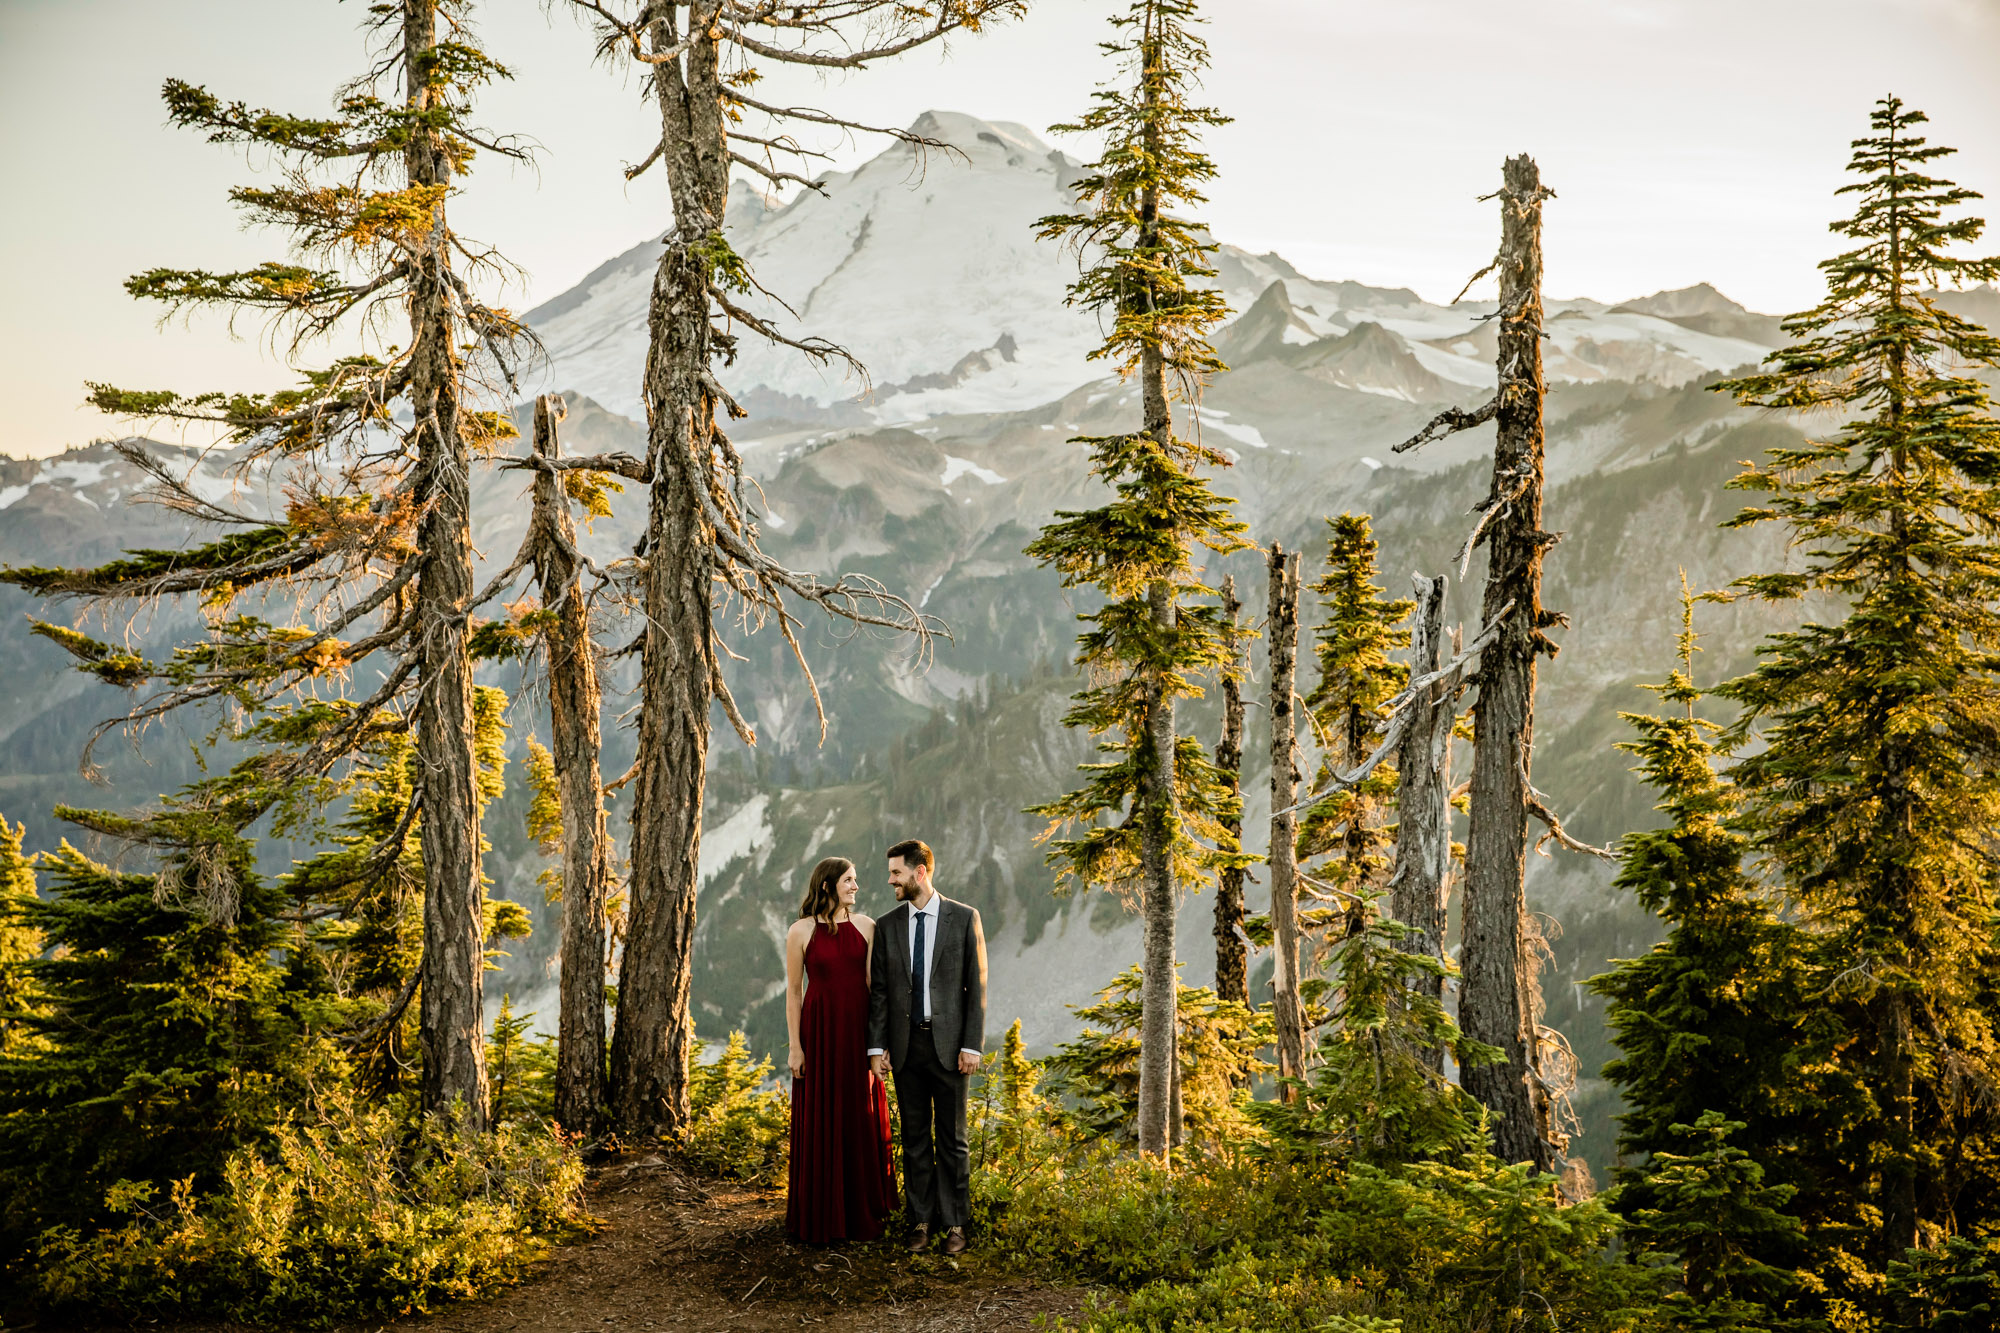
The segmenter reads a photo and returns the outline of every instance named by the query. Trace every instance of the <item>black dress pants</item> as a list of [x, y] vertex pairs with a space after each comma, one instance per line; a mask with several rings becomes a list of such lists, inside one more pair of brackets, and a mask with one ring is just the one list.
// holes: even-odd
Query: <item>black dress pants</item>
[[967, 1136], [967, 1078], [953, 1065], [948, 1068], [939, 1060], [930, 1026], [912, 1024], [903, 1066], [895, 1070], [894, 1084], [901, 1125], [905, 1199], [910, 1224], [938, 1229], [967, 1226], [969, 1219], [969, 1148]]

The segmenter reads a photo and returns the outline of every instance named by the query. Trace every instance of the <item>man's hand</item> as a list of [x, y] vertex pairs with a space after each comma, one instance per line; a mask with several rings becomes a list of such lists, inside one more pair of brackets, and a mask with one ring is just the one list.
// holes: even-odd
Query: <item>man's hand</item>
[[885, 1054], [878, 1054], [870, 1057], [870, 1067], [878, 1078], [886, 1080], [890, 1073], [890, 1064], [889, 1057]]
[[971, 1075], [979, 1069], [982, 1061], [981, 1053], [961, 1050], [958, 1056], [958, 1072], [962, 1075]]

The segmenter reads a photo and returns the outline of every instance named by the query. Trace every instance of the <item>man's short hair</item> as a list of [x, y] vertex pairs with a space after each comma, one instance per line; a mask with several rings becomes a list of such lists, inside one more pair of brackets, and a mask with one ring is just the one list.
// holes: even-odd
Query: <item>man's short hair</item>
[[891, 845], [886, 852], [886, 858], [902, 860], [906, 866], [920, 865], [928, 872], [935, 873], [935, 859], [932, 849], [920, 839], [907, 839]]

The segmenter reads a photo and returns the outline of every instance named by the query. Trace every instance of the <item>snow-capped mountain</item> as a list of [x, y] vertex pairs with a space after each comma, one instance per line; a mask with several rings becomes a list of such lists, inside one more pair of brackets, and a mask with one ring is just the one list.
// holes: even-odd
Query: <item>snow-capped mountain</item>
[[[1063, 303], [1079, 264], [1075, 251], [1033, 237], [1036, 218], [1073, 208], [1078, 163], [1021, 125], [936, 110], [921, 115], [909, 130], [951, 145], [950, 153], [897, 144], [857, 169], [828, 176], [823, 188], [778, 205], [738, 181], [724, 226], [762, 284], [793, 309], [762, 299], [757, 310], [796, 336], [815, 333], [847, 347], [868, 367], [871, 382], [746, 335], [729, 386], [763, 415], [808, 418], [835, 404], [853, 404], [853, 424], [904, 424], [944, 414], [1016, 410], [1049, 401], [1103, 374], [1087, 357], [1102, 335], [1095, 315]], [[1259, 352], [1314, 347], [1305, 358], [1327, 382], [1416, 402], [1448, 400], [1492, 385], [1493, 301], [1434, 305], [1410, 291], [1308, 279], [1278, 254], [1253, 254], [1224, 243], [1216, 255], [1219, 286], [1245, 320], [1276, 287], [1285, 311], [1255, 339]], [[1707, 286], [1611, 306], [1590, 300], [1550, 301], [1550, 377], [1575, 382], [1613, 378], [1674, 384], [1758, 360], [1776, 344], [1776, 320], [1755, 315]], [[638, 385], [646, 351], [646, 304], [661, 244], [648, 242], [628, 250], [528, 316], [550, 353], [550, 384], [583, 392], [616, 412], [639, 417]]]
[[[1063, 304], [1078, 267], [1076, 252], [1034, 238], [1037, 218], [1072, 209], [1079, 164], [1020, 125], [931, 110], [912, 123], [911, 131], [950, 144], [951, 152], [896, 144], [852, 172], [829, 175], [822, 194], [805, 191], [779, 206], [740, 182], [731, 197], [724, 228], [763, 286], [792, 308], [762, 300], [757, 310], [794, 336], [821, 335], [851, 350], [869, 370], [869, 382], [746, 334], [727, 382], [757, 418], [825, 419], [825, 409], [851, 404], [837, 419], [857, 424], [909, 424], [937, 416], [1024, 409], [1051, 401], [1104, 372], [1086, 358], [1102, 337], [1095, 315]], [[1284, 312], [1254, 340], [1259, 353], [1297, 347], [1326, 382], [1419, 403], [1454, 399], [1493, 385], [1493, 301], [1434, 306], [1410, 291], [1308, 279], [1280, 256], [1222, 245], [1215, 258], [1220, 288], [1244, 321], [1277, 286]], [[1776, 326], [1705, 287], [1612, 306], [1584, 299], [1549, 302], [1550, 376], [1561, 381], [1638, 380], [1670, 385], [1756, 361], [1775, 345]], [[581, 391], [613, 411], [639, 418], [647, 303], [660, 247], [654, 240], [618, 256], [527, 317], [549, 349], [551, 386]]]

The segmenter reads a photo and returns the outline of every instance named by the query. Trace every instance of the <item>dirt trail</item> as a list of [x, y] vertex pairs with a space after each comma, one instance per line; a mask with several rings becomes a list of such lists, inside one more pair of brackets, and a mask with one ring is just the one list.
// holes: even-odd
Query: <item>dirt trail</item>
[[1082, 1293], [1044, 1286], [1001, 1272], [976, 1249], [954, 1261], [936, 1253], [912, 1257], [890, 1242], [830, 1249], [794, 1244], [783, 1235], [783, 1194], [690, 1180], [655, 1156], [597, 1170], [589, 1189], [589, 1211], [608, 1224], [597, 1236], [563, 1248], [522, 1285], [492, 1298], [389, 1326], [400, 1333], [667, 1333], [671, 1330], [727, 1330], [748, 1333], [805, 1327], [890, 1333], [965, 1333], [1036, 1328], [1079, 1309]]

